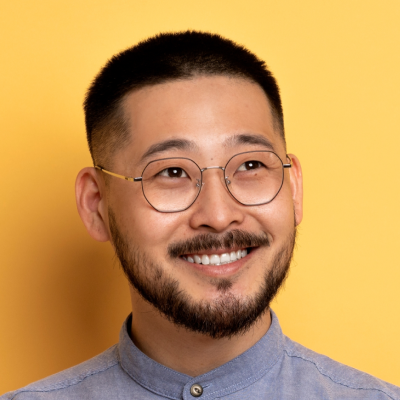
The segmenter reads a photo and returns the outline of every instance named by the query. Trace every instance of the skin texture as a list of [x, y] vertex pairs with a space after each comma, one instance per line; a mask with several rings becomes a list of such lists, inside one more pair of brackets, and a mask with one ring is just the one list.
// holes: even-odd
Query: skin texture
[[[159, 213], [148, 204], [141, 191], [141, 185], [108, 176], [93, 168], [84, 168], [77, 177], [76, 190], [78, 211], [90, 235], [98, 241], [112, 240], [109, 218], [110, 209], [126, 242], [139, 249], [156, 264], [163, 268], [163, 272], [177, 281], [182, 289], [190, 288], [190, 296], [193, 302], [213, 302], [221, 298], [221, 292], [215, 284], [216, 277], [229, 279], [233, 282], [226, 294], [245, 300], [259, 291], [264, 274], [274, 266], [273, 259], [287, 244], [288, 239], [302, 219], [302, 179], [300, 162], [291, 154], [292, 168], [285, 170], [285, 178], [281, 191], [270, 204], [252, 207], [243, 206], [232, 198], [223, 183], [223, 176], [220, 170], [205, 171], [204, 185], [196, 202], [187, 210], [176, 213]], [[144, 153], [156, 143], [171, 139], [185, 139], [193, 142], [193, 147], [184, 150], [177, 148], [153, 155], [151, 159], [167, 157], [189, 157], [201, 167], [212, 166], [224, 166], [231, 156], [240, 152], [268, 149], [259, 144], [234, 144], [232, 138], [241, 134], [252, 134], [268, 139], [281, 159], [287, 163], [285, 144], [274, 128], [268, 100], [259, 86], [246, 80], [218, 76], [214, 77], [198, 77], [188, 80], [176, 81], [143, 88], [126, 96], [123, 110], [128, 119], [131, 141], [114, 156], [112, 171], [125, 176], [139, 177], [148, 160], [140, 161]], [[199, 375], [219, 366], [240, 354], [257, 342], [270, 327], [270, 313], [264, 313], [250, 329], [243, 333], [229, 338], [216, 339], [176, 326], [160, 313], [131, 286], [132, 310], [132, 340], [145, 354], [164, 365], [192, 376]], [[209, 233], [221, 235], [234, 229], [268, 236], [270, 246], [259, 248], [238, 263], [237, 268], [225, 271], [201, 271], [182, 259], [167, 257], [168, 245]]]

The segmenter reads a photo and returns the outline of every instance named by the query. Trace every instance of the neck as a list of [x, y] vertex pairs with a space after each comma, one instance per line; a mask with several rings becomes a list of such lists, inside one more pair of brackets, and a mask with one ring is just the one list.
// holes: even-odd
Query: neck
[[151, 305], [140, 297], [135, 290], [131, 288], [132, 308], [132, 315], [131, 338], [137, 347], [150, 358], [167, 367], [179, 372], [193, 377], [201, 375], [226, 363], [244, 352], [255, 344], [269, 329], [271, 322], [270, 312], [265, 312], [261, 318], [245, 333], [236, 335], [230, 338], [214, 339], [205, 335], [189, 331], [170, 322]]

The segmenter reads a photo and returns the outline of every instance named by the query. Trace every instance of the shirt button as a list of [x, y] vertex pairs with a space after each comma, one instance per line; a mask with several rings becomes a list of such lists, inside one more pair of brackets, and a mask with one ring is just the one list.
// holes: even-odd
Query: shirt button
[[193, 397], [199, 397], [201, 396], [203, 392], [203, 387], [198, 384], [193, 384], [190, 389], [190, 392]]

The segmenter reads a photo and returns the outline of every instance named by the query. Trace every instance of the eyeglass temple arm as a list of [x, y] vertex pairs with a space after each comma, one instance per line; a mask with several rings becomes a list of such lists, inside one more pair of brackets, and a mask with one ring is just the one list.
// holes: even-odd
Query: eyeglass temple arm
[[141, 181], [142, 179], [142, 177], [135, 177], [137, 178], [128, 177], [114, 173], [104, 169], [103, 167], [97, 165], [93, 167], [105, 173], [118, 178], [123, 179], [127, 181], [134, 182]]
[[290, 163], [288, 164], [283, 164], [283, 167], [286, 168], [291, 168], [292, 166], [291, 161], [292, 163], [292, 161], [289, 155], [287, 155], [285, 156], [289, 159]]

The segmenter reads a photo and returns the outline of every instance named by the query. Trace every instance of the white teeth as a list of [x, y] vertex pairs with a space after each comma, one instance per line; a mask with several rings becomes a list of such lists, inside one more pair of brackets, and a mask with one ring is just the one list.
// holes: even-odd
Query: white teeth
[[220, 263], [224, 263], [232, 261], [231, 260], [230, 255], [227, 253], [225, 253], [221, 255], [220, 258]]
[[216, 265], [220, 264], [221, 261], [219, 256], [217, 255], [211, 255], [210, 259], [209, 260], [210, 264], [212, 265]]
[[202, 255], [201, 260], [202, 258], [202, 264], [205, 265], [206, 265], [210, 264], [210, 261], [208, 256], [206, 255]]
[[239, 250], [235, 252], [233, 251], [229, 253], [224, 253], [220, 255], [213, 254], [211, 255], [202, 255], [182, 256], [183, 259], [191, 263], [194, 263], [206, 265], [218, 265], [230, 263], [240, 259], [247, 256], [248, 252], [246, 248], [242, 250]]
[[197, 256], [199, 255], [194, 255], [194, 259], [195, 263], [200, 264], [201, 264], [202, 260], [201, 257]]

